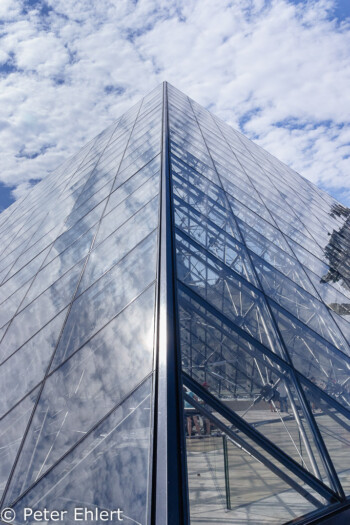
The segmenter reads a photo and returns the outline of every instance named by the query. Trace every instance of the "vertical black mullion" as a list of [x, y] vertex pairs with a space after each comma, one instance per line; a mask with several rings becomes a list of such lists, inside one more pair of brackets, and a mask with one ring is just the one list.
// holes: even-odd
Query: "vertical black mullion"
[[175, 282], [174, 249], [170, 170], [169, 151], [167, 84], [163, 82], [163, 112], [162, 135], [160, 222], [159, 249], [158, 317], [156, 384], [156, 394], [154, 464], [152, 524], [157, 525], [185, 525], [187, 521], [187, 497], [185, 469], [185, 448], [183, 426], [181, 363], [177, 340]]
[[227, 445], [227, 437], [225, 433], [222, 437], [223, 441], [223, 449], [224, 463], [225, 485], [226, 505], [228, 510], [232, 510], [231, 505], [230, 491], [229, 470], [228, 448]]

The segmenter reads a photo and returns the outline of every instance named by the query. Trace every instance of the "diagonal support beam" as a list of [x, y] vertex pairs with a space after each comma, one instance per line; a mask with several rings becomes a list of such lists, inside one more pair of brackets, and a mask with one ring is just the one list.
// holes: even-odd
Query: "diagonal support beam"
[[281, 479], [317, 508], [322, 508], [322, 503], [313, 496], [304, 488], [290, 477], [287, 473], [279, 468], [264, 455], [252, 446], [240, 435], [233, 431], [229, 428], [202, 405], [193, 399], [192, 397], [185, 393], [183, 398], [199, 411], [203, 416], [209, 419], [236, 444], [244, 449], [252, 456], [263, 464]]
[[[267, 453], [279, 462], [283, 466], [323, 497], [329, 502], [334, 503], [341, 500], [339, 496], [310, 473], [303, 469], [300, 465], [281, 450], [231, 410], [215, 397], [203, 388], [187, 374], [183, 372], [183, 383], [193, 392], [201, 398], [216, 411], [228, 421], [242, 432]], [[229, 428], [224, 425], [225, 429], [224, 432], [228, 433]], [[237, 434], [233, 433], [234, 437]]]

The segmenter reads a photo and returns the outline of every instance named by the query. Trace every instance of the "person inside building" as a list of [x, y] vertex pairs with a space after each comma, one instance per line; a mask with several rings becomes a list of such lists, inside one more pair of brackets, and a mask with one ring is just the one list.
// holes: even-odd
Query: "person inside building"
[[280, 395], [276, 388], [274, 388], [274, 382], [270, 379], [269, 383], [265, 384], [262, 388], [260, 392], [259, 398], [269, 403], [271, 412], [275, 412], [276, 411], [275, 404], [276, 400], [278, 403], [280, 396]]
[[279, 392], [280, 411], [283, 412], [288, 412], [288, 397], [287, 390], [285, 385], [282, 381], [278, 384], [277, 389], [278, 394]]
[[[204, 434], [208, 436], [211, 435], [211, 430], [213, 426], [213, 425], [210, 419], [205, 417], [203, 417], [204, 433]], [[203, 382], [201, 386], [207, 390], [209, 390], [209, 385], [207, 382]], [[211, 411], [212, 410], [210, 406], [206, 404], [205, 408], [209, 411]]]
[[[186, 417], [187, 423], [187, 433], [189, 437], [192, 437], [192, 430], [194, 424], [196, 431], [199, 436], [201, 435], [201, 429], [199, 424], [198, 413], [194, 407], [185, 399], [184, 404], [184, 409]], [[184, 388], [185, 393], [196, 401], [198, 401], [198, 399], [193, 392], [188, 389]]]

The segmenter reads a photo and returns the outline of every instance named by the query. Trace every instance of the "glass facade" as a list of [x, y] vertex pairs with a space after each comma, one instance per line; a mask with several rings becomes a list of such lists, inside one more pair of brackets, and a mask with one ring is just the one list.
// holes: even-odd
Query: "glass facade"
[[[350, 210], [342, 205], [170, 85], [165, 82], [0, 215], [0, 389], [0, 494], [2, 507], [15, 509], [17, 525], [26, 524], [25, 509], [65, 511], [64, 524], [75, 524], [74, 509], [83, 508], [95, 513], [121, 508], [124, 522], [146, 525], [224, 524], [316, 523], [320, 516], [347, 507], [350, 487]], [[116, 524], [116, 513], [101, 521]]]

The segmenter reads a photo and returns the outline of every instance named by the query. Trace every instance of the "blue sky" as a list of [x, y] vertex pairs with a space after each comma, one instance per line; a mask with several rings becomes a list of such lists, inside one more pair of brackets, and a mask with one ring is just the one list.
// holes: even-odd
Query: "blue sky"
[[4, 209], [31, 186], [80, 148], [161, 81], [167, 80], [341, 201], [350, 207], [350, 0], [222, 0], [218, 3], [211, 0], [98, 0], [0, 0], [0, 150], [1, 160], [0, 183], [0, 210]]

